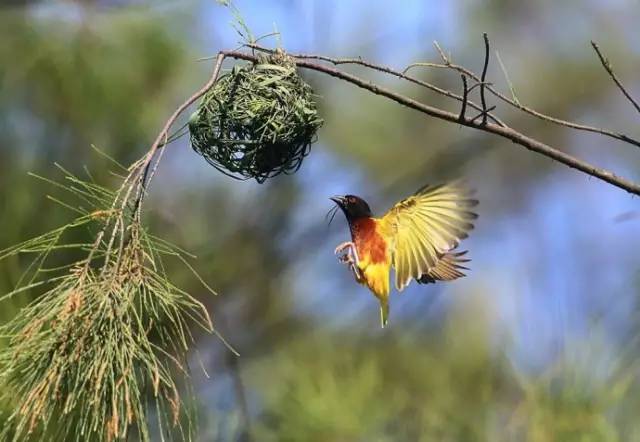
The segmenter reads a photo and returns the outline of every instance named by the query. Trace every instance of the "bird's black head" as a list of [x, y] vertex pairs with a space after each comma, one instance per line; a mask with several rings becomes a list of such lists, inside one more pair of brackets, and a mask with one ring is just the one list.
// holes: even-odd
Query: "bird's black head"
[[349, 221], [365, 217], [371, 217], [372, 213], [368, 204], [360, 197], [352, 195], [346, 195], [342, 196], [337, 196], [329, 198], [338, 205]]

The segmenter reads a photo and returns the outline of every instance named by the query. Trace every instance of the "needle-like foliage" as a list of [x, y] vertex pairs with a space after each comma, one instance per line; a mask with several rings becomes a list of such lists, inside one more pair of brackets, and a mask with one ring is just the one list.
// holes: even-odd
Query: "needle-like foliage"
[[[17, 255], [30, 255], [34, 257], [15, 290], [0, 297], [0, 302], [26, 291], [38, 291], [39, 296], [12, 320], [0, 327], [0, 337], [6, 344], [0, 351], [0, 396], [14, 405], [0, 436], [0, 440], [124, 440], [131, 435], [142, 441], [151, 440], [149, 421], [157, 422], [159, 433], [168, 438], [190, 439], [192, 435], [192, 420], [185, 416], [180, 384], [187, 372], [185, 356], [192, 339], [189, 329], [190, 321], [212, 332], [212, 323], [203, 305], [171, 282], [164, 270], [163, 259], [170, 257], [180, 260], [191, 270], [186, 253], [147, 232], [141, 224], [131, 197], [135, 192], [137, 180], [127, 177], [120, 191], [114, 192], [89, 181], [82, 180], [63, 170], [66, 176], [63, 183], [45, 180], [50, 184], [69, 192], [80, 202], [76, 205], [49, 197], [79, 215], [69, 224], [0, 252], [0, 260]], [[82, 257], [62, 266], [51, 266], [54, 257], [61, 252], [68, 256], [75, 254]], [[72, 238], [85, 237], [87, 230], [95, 242], [77, 242]]]

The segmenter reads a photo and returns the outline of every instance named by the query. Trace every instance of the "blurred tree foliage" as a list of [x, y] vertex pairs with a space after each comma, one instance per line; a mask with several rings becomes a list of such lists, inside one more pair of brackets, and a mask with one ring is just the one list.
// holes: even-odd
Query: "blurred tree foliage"
[[[56, 211], [44, 197], [48, 190], [24, 173], [30, 170], [42, 175], [53, 172], [53, 163], [57, 162], [76, 172], [86, 165], [96, 180], [106, 183], [113, 182], [108, 169], [91, 166], [97, 158], [90, 145], [104, 149], [125, 164], [135, 159], [158, 125], [174, 95], [185, 54], [182, 44], [171, 37], [162, 24], [150, 20], [94, 15], [54, 19], [38, 18], [28, 9], [0, 10], [0, 32], [5, 43], [0, 48], [0, 78], [3, 92], [0, 98], [0, 125], [3, 135], [0, 141], [0, 186], [4, 189], [2, 201], [0, 243], [6, 246], [65, 222], [66, 214]], [[15, 262], [4, 267], [0, 286], [4, 292], [14, 284], [19, 274], [20, 266]]]
[[[152, 228], [200, 256], [196, 267], [222, 296], [202, 299], [212, 311], [214, 324], [243, 355], [237, 362], [230, 359], [222, 346], [206, 336], [200, 336], [203, 362], [213, 379], [205, 381], [198, 378], [202, 440], [429, 441], [521, 440], [534, 442], [640, 440], [637, 366], [626, 359], [614, 358], [594, 376], [583, 369], [601, 358], [597, 347], [586, 361], [560, 360], [546, 373], [523, 374], [506, 356], [510, 342], [494, 342], [492, 317], [475, 304], [459, 307], [437, 326], [411, 325], [383, 334], [358, 325], [327, 325], [295, 305], [296, 294], [287, 277], [301, 253], [313, 254], [327, 237], [316, 231], [310, 243], [282, 246], [296, 221], [294, 210], [304, 199], [300, 181], [290, 178], [277, 179], [253, 192], [233, 189], [225, 183], [193, 188], [163, 186], [160, 176], [150, 203]], [[179, 35], [185, 34], [184, 24], [117, 8], [105, 12], [92, 6], [79, 6], [67, 15], [50, 17], [25, 7], [0, 8], [0, 205], [0, 249], [65, 222], [68, 216], [43, 197], [50, 190], [25, 174], [28, 169], [47, 176], [54, 161], [76, 171], [87, 165], [96, 180], [106, 185], [114, 179], [97, 161], [89, 146], [94, 144], [125, 164], [140, 156], [176, 102], [191, 93], [205, 67], [193, 68], [195, 58]], [[371, 180], [398, 196], [411, 190], [427, 175], [438, 178], [463, 173], [476, 161], [494, 161], [495, 181], [514, 183], [508, 200], [489, 209], [519, 204], [519, 191], [550, 171], [548, 162], [502, 147], [505, 143], [439, 124], [343, 85], [330, 86], [326, 79], [313, 78], [321, 89], [326, 125], [321, 137], [333, 151], [342, 161], [376, 178]], [[586, 104], [583, 85], [599, 81], [595, 59], [555, 59], [518, 91], [539, 110], [565, 116], [605, 98], [607, 88], [596, 88]], [[12, 290], [24, 263], [17, 258], [0, 267], [0, 294]], [[524, 119], [515, 121], [544, 138], [563, 137], [557, 129]], [[12, 317], [29, 299], [26, 295], [1, 304], [0, 322]], [[194, 292], [199, 285], [185, 273], [176, 275], [177, 283]], [[563, 91], [563, 100], [554, 94], [536, 95], [535, 91], [552, 83]], [[220, 407], [207, 393], [212, 386], [231, 403]], [[423, 73], [427, 78], [453, 82], [441, 73]], [[433, 149], [415, 150], [417, 140], [426, 140]], [[514, 2], [496, 1], [497, 5], [521, 10]], [[425, 92], [417, 91], [417, 98], [435, 99]], [[217, 388], [229, 374], [231, 386]], [[392, 146], [380, 147], [380, 140], [393, 140]], [[340, 96], [339, 110], [329, 105]], [[310, 293], [315, 281], [304, 281]], [[397, 156], [407, 159], [398, 166]]]
[[[26, 171], [57, 178], [54, 161], [84, 175], [83, 168], [91, 174], [91, 178], [105, 185], [114, 185], [118, 181], [91, 147], [93, 143], [126, 163], [136, 158], [172, 101], [184, 68], [185, 46], [166, 31], [167, 24], [114, 10], [112, 14], [102, 14], [91, 7], [66, 7], [60, 11], [31, 8], [0, 8], [0, 34], [4, 43], [0, 49], [0, 77], [2, 93], [0, 97], [0, 126], [4, 135], [0, 143], [0, 185], [3, 189], [0, 240], [1, 248], [67, 223], [70, 216], [44, 196], [59, 193], [51, 186], [27, 176]], [[16, 286], [29, 257], [14, 256], [6, 260], [0, 272], [0, 289], [4, 294]], [[0, 321], [5, 322], [37, 292], [3, 302]], [[80, 242], [90, 240], [86, 232], [77, 231], [70, 240]], [[62, 257], [54, 265], [67, 263], [70, 256]]]

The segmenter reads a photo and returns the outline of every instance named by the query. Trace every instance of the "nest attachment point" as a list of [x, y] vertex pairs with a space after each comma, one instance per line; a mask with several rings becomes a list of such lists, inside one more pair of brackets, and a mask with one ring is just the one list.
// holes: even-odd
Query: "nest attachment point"
[[254, 178], [260, 183], [282, 173], [293, 173], [298, 170], [305, 156], [309, 153], [311, 145], [317, 138], [316, 134], [323, 122], [318, 113], [312, 88], [299, 77], [294, 64], [281, 51], [257, 63], [233, 68], [231, 72], [220, 77], [213, 87], [205, 94], [197, 110], [192, 116], [189, 123], [192, 147], [212, 165], [225, 174], [238, 179]]

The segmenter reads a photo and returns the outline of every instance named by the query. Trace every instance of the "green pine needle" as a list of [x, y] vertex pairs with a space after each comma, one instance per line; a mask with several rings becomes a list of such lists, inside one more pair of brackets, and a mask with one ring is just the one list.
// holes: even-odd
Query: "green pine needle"
[[[187, 374], [186, 354], [193, 341], [189, 326], [194, 324], [210, 332], [214, 332], [208, 313], [200, 302], [173, 284], [164, 270], [163, 260], [169, 257], [177, 258], [208, 288], [187, 260], [191, 256], [168, 242], [147, 233], [132, 212], [132, 205], [125, 195], [136, 195], [125, 185], [116, 192], [79, 178], [58, 166], [65, 175], [62, 183], [42, 177], [38, 178], [74, 197], [77, 203], [49, 197], [78, 217], [66, 225], [0, 252], [0, 260], [17, 255], [33, 257], [14, 291], [0, 296], [0, 302], [26, 292], [39, 293], [38, 297], [9, 322], [0, 327], [0, 338], [7, 344], [0, 347], [0, 397], [13, 406], [0, 433], [0, 440], [29, 440], [101, 441], [124, 440], [131, 436], [143, 441], [151, 439], [150, 420], [157, 422], [158, 432], [168, 439], [186, 440], [193, 437], [193, 418], [186, 413], [181, 386]], [[83, 257], [65, 265], [53, 264], [52, 258], [60, 253]], [[76, 241], [83, 229], [96, 238], [94, 243]]]

